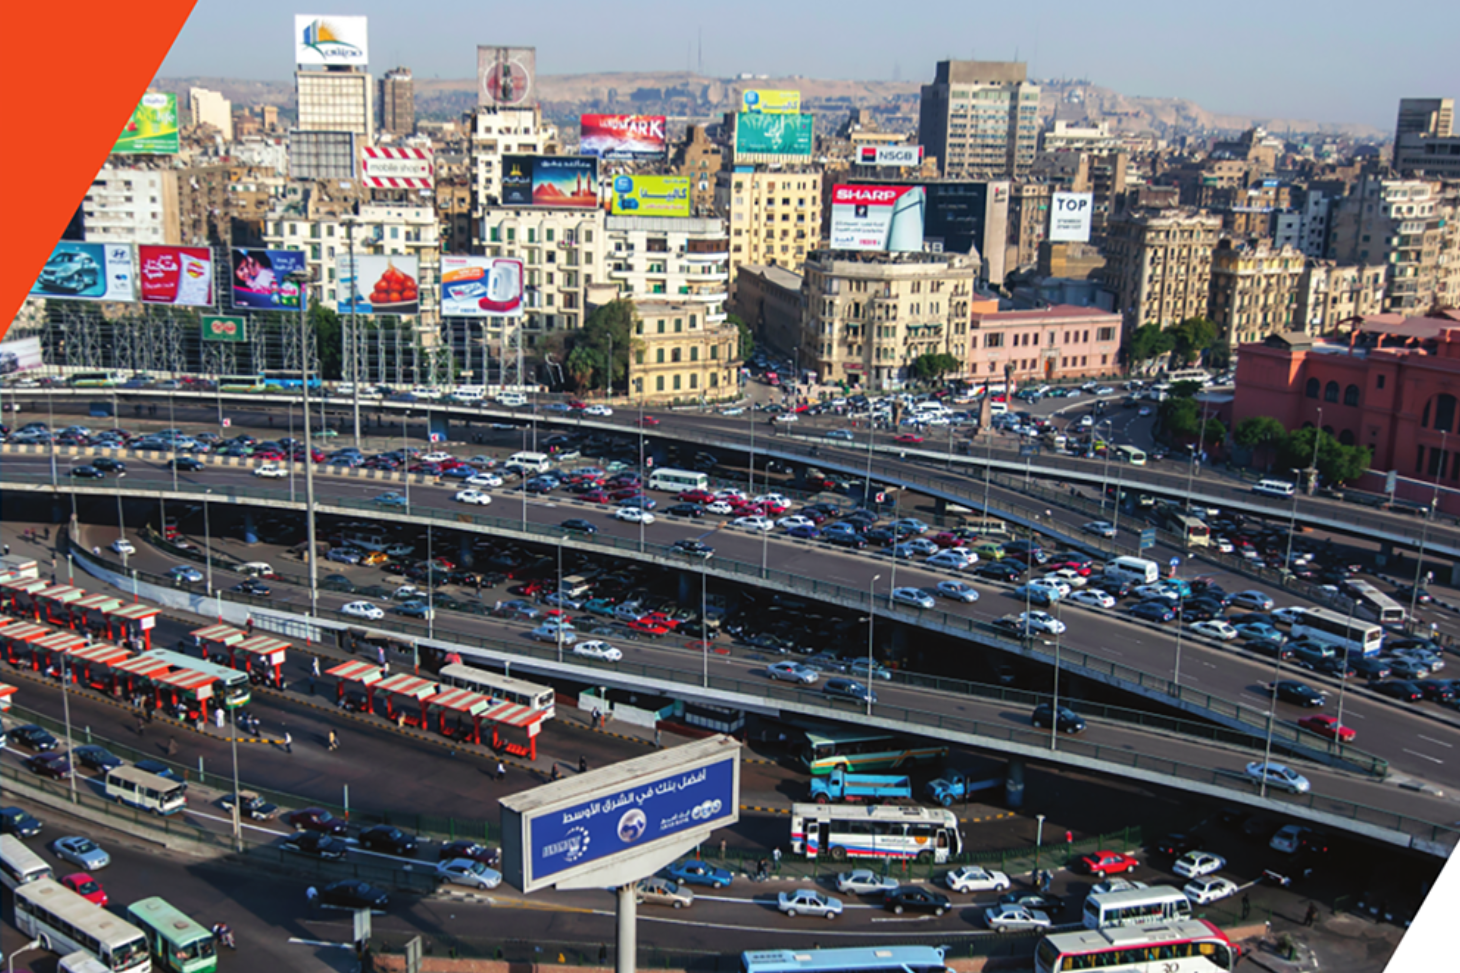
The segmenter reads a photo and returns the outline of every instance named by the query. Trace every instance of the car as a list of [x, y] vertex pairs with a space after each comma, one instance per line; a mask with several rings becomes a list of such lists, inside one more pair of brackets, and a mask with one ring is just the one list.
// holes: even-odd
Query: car
[[939, 582], [934, 589], [939, 596], [965, 603], [972, 603], [978, 600], [979, 594], [971, 585], [960, 581], [949, 580]]
[[1066, 632], [1067, 628], [1065, 623], [1046, 612], [1040, 611], [1030, 611], [1021, 613], [1016, 617], [1021, 627], [1028, 631], [1038, 632], [1053, 635], [1059, 635]]
[[612, 514], [613, 518], [622, 521], [647, 525], [655, 522], [655, 515], [648, 511], [634, 506], [618, 506]]
[[1082, 857], [1079, 862], [1085, 872], [1105, 878], [1111, 875], [1127, 872], [1139, 866], [1139, 861], [1131, 855], [1111, 850], [1098, 850]]
[[1268, 785], [1278, 787], [1295, 794], [1308, 792], [1311, 784], [1306, 778], [1284, 765], [1269, 761], [1252, 761], [1245, 766], [1245, 774], [1253, 783], [1260, 784], [1265, 781]]
[[388, 491], [372, 498], [372, 502], [380, 506], [399, 508], [406, 508], [410, 505], [408, 499], [404, 494], [393, 491]]
[[[253, 820], [268, 820], [274, 818], [280, 810], [277, 805], [267, 802], [255, 792], [249, 791], [241, 791], [237, 796], [240, 815]], [[232, 811], [235, 801], [235, 795], [231, 793], [223, 795], [218, 804], [225, 810]]]
[[345, 821], [336, 817], [329, 811], [318, 807], [308, 807], [287, 813], [282, 819], [283, 823], [291, 826], [298, 830], [318, 832], [338, 836], [344, 835], [348, 829]]
[[1238, 636], [1236, 629], [1224, 621], [1214, 619], [1194, 622], [1189, 629], [1195, 634], [1202, 635], [1222, 641], [1228, 641], [1235, 640]]
[[72, 767], [67, 755], [59, 753], [38, 753], [27, 758], [23, 761], [28, 770], [37, 775], [57, 780], [64, 780], [69, 778], [72, 772]]
[[623, 651], [602, 640], [585, 640], [587, 641], [576, 642], [573, 647], [573, 654], [582, 657], [611, 662], [620, 662], [623, 658]]
[[943, 880], [946, 887], [955, 892], [964, 893], [993, 890], [1002, 892], [1008, 889], [1011, 883], [1007, 874], [1001, 871], [987, 869], [976, 865], [958, 866], [944, 874]]
[[1175, 612], [1168, 603], [1156, 601], [1147, 601], [1131, 606], [1126, 611], [1130, 616], [1146, 620], [1161, 623], [1169, 622], [1175, 618]]
[[426, 619], [432, 618], [434, 614], [433, 610], [429, 602], [424, 600], [410, 600], [394, 606], [391, 610], [397, 614], [407, 617]]
[[1375, 691], [1385, 696], [1407, 702], [1418, 702], [1423, 700], [1424, 696], [1423, 692], [1413, 681], [1398, 679], [1385, 681], [1372, 686]]
[[674, 504], [666, 508], [665, 513], [674, 516], [693, 518], [702, 518], [706, 511], [705, 507], [699, 503], [686, 501]]
[[47, 752], [55, 750], [59, 745], [58, 739], [48, 731], [35, 724], [26, 724], [9, 729], [8, 735], [10, 739], [35, 752]]
[[1108, 593], [1097, 588], [1087, 588], [1072, 593], [1069, 599], [1071, 603], [1106, 609], [1114, 608], [1117, 603], [1116, 599]]
[[1263, 612], [1272, 610], [1275, 604], [1272, 598], [1259, 591], [1253, 590], [1243, 590], [1232, 595], [1229, 603], [1236, 607]]
[[883, 909], [899, 915], [909, 911], [930, 913], [940, 917], [952, 907], [951, 901], [946, 895], [919, 885], [905, 885], [887, 892], [883, 896]]
[[201, 583], [204, 579], [204, 573], [196, 568], [184, 565], [172, 567], [166, 574], [176, 582], [185, 583]]
[[109, 897], [100, 883], [88, 873], [83, 871], [66, 875], [60, 880], [62, 885], [93, 904], [104, 907], [109, 904]]
[[801, 888], [788, 892], [780, 892], [777, 898], [778, 909], [787, 916], [808, 915], [834, 919], [842, 914], [843, 905], [840, 900], [812, 889]]
[[84, 870], [97, 871], [110, 865], [110, 857], [108, 853], [89, 838], [81, 836], [67, 836], [58, 838], [51, 842], [50, 849], [60, 859], [75, 865]]
[[738, 516], [730, 522], [730, 527], [769, 533], [775, 529], [775, 522], [768, 517], [756, 515]]
[[1273, 610], [1271, 614], [1276, 621], [1286, 624], [1291, 625], [1301, 620], [1301, 618], [1307, 611], [1305, 608], [1296, 606], [1289, 606]]
[[319, 893], [319, 901], [324, 905], [337, 906], [352, 909], [385, 909], [389, 902], [388, 893], [361, 880], [350, 879], [335, 882], [324, 886]]
[[1238, 889], [1235, 883], [1228, 879], [1218, 876], [1205, 876], [1188, 881], [1181, 890], [1194, 905], [1207, 905], [1233, 895]]
[[1297, 721], [1299, 727], [1310, 731], [1330, 739], [1337, 740], [1344, 743], [1351, 742], [1357, 735], [1353, 728], [1339, 725], [1337, 717], [1320, 714], [1315, 714], [1303, 718]]
[[641, 880], [636, 887], [636, 899], [639, 903], [670, 906], [676, 909], [686, 908], [692, 905], [694, 900], [693, 892], [682, 885], [658, 876]]
[[1088, 533], [1108, 539], [1117, 537], [1117, 528], [1112, 523], [1105, 521], [1092, 521], [1086, 523], [1081, 526], [1081, 530]]
[[350, 548], [338, 547], [330, 550], [326, 553], [325, 560], [332, 562], [353, 565], [359, 564], [363, 558], [361, 552]]
[[977, 563], [977, 556], [954, 549], [946, 549], [934, 554], [926, 559], [925, 564], [930, 567], [944, 568], [956, 571], [963, 571]]
[[849, 442], [854, 441], [855, 437], [851, 430], [844, 429], [830, 430], [825, 434], [825, 438], [829, 439]]
[[660, 425], [660, 420], [651, 415], [645, 415], [638, 419], [637, 424], [643, 427], [652, 427]]
[[1064, 911], [1066, 904], [1064, 897], [1052, 893], [1030, 891], [1032, 892], [1009, 892], [1000, 895], [997, 900], [999, 905], [1018, 905], [1030, 910], [1041, 912], [1052, 918]]
[[1246, 641], [1261, 639], [1282, 642], [1286, 640], [1286, 636], [1274, 626], [1266, 622], [1238, 621], [1232, 626], [1237, 636]]
[[385, 610], [367, 601], [355, 601], [344, 605], [341, 609], [342, 613], [354, 617], [372, 620], [379, 620], [385, 617]]
[[[1086, 728], [1086, 724], [1082, 717], [1069, 708], [1061, 706], [1058, 710], [1057, 720], [1059, 732], [1071, 734], [1083, 732]], [[1046, 703], [1036, 706], [1031, 715], [1031, 721], [1034, 726], [1042, 728], [1049, 728], [1052, 720], [1051, 705]]]
[[1291, 680], [1279, 680], [1271, 687], [1277, 700], [1305, 707], [1322, 707], [1327, 699], [1323, 693], [1304, 683]]
[[289, 476], [289, 470], [275, 463], [265, 463], [254, 468], [252, 472], [253, 476], [261, 478], [284, 478]]
[[907, 587], [894, 588], [891, 594], [891, 601], [895, 604], [906, 605], [922, 609], [931, 609], [936, 607], [936, 602], [933, 597], [919, 588]]
[[109, 545], [109, 549], [114, 553], [126, 556], [132, 555], [136, 553], [136, 548], [130, 541], [125, 538], [118, 538]]
[[74, 468], [70, 471], [70, 475], [75, 478], [105, 478], [105, 473], [91, 465], [82, 465]]
[[1386, 679], [1391, 675], [1392, 671], [1390, 664], [1383, 660], [1374, 658], [1354, 655], [1349, 658], [1349, 663], [1357, 675], [1360, 675], [1369, 680], [1381, 680]]
[[285, 849], [296, 853], [326, 860], [342, 860], [346, 857], [349, 847], [346, 841], [339, 836], [310, 831], [301, 831], [286, 837], [281, 846]]
[[90, 744], [74, 748], [71, 752], [81, 766], [104, 774], [112, 769], [123, 765], [124, 761], [100, 745]]
[[1226, 863], [1225, 859], [1215, 854], [1199, 850], [1193, 850], [1184, 854], [1173, 863], [1172, 870], [1176, 875], [1188, 878], [1195, 878], [1214, 873], [1225, 867]]
[[769, 678], [776, 681], [787, 681], [807, 685], [814, 684], [819, 679], [820, 675], [815, 669], [797, 662], [786, 661], [773, 663], [766, 667], [766, 671]]
[[499, 886], [502, 880], [502, 874], [480, 861], [467, 858], [453, 858], [438, 862], [436, 869], [437, 876], [444, 882], [476, 889], [493, 889]]
[[0, 808], [0, 834], [9, 834], [24, 838], [39, 834], [43, 827], [42, 823], [27, 812], [17, 807]]
[[1160, 855], [1173, 858], [1178, 858], [1186, 853], [1200, 848], [1201, 842], [1197, 837], [1183, 833], [1171, 833], [1160, 839], [1155, 845], [1155, 852]]
[[903, 433], [894, 438], [895, 443], [907, 445], [917, 445], [924, 442], [924, 437], [918, 435], [913, 433]]
[[846, 894], [871, 895], [888, 893], [898, 888], [899, 884], [896, 879], [881, 875], [871, 869], [861, 868], [836, 875], [836, 885], [839, 892]]
[[666, 876], [682, 884], [702, 885], [720, 889], [728, 887], [733, 881], [733, 873], [726, 869], [711, 865], [703, 860], [687, 859], [668, 866], [664, 871]]
[[[198, 472], [206, 469], [206, 464], [194, 457], [188, 456], [180, 456], [169, 461], [168, 465], [179, 472]], [[97, 461], [98, 466], [101, 461]], [[116, 465], [121, 466], [120, 462]]]
[[492, 501], [492, 495], [474, 488], [467, 488], [456, 492], [453, 496], [453, 501], [478, 505], [489, 505]]
[[400, 856], [413, 856], [417, 847], [417, 839], [397, 827], [383, 824], [369, 828], [360, 834], [359, 843], [364, 849]]
[[528, 637], [536, 641], [559, 643], [566, 645], [574, 644], [577, 640], [577, 634], [572, 624], [565, 622], [553, 621], [549, 620], [536, 627], [529, 633]]
[[855, 700], [859, 702], [874, 703], [878, 700], [875, 691], [864, 684], [855, 680], [846, 678], [834, 678], [829, 680], [822, 686], [822, 692], [828, 696]]
[[1088, 892], [1089, 895], [1105, 895], [1114, 892], [1128, 891], [1135, 889], [1145, 889], [1149, 887], [1147, 883], [1115, 877], [1106, 879], [1091, 886]]
[[598, 527], [590, 521], [580, 518], [570, 518], [563, 521], [559, 524], [560, 529], [569, 532], [579, 533], [592, 535], [597, 533]]
[[675, 541], [672, 546], [673, 550], [677, 553], [704, 559], [712, 557], [714, 553], [713, 547], [699, 540], [686, 538]]
[[500, 854], [495, 850], [472, 839], [458, 839], [441, 845], [438, 849], [438, 861], [448, 861], [452, 859], [463, 858], [480, 862], [493, 868], [500, 862]]
[[1285, 854], [1294, 854], [1302, 846], [1304, 835], [1310, 831], [1307, 827], [1295, 824], [1289, 824], [1278, 830], [1269, 841], [1269, 847]]
[[1016, 903], [1001, 903], [984, 909], [984, 918], [989, 928], [1001, 933], [1018, 930], [1041, 929], [1049, 928], [1053, 923], [1045, 912], [1032, 909]]

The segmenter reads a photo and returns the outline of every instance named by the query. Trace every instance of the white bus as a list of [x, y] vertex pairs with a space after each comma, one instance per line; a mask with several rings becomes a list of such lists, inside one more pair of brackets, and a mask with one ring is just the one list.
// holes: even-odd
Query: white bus
[[442, 683], [449, 686], [467, 689], [495, 699], [511, 702], [544, 714], [545, 719], [554, 717], [555, 711], [555, 691], [550, 687], [462, 664], [448, 664], [440, 670], [439, 676]]
[[1382, 592], [1370, 582], [1359, 579], [1348, 579], [1343, 582], [1340, 589], [1343, 596], [1355, 603], [1355, 614], [1361, 617], [1385, 625], [1398, 625], [1403, 623], [1407, 616], [1407, 611], [1400, 603], [1390, 596]]
[[1385, 633], [1379, 624], [1354, 617], [1327, 608], [1315, 607], [1307, 609], [1297, 616], [1291, 627], [1291, 638], [1296, 639], [1306, 638], [1318, 643], [1331, 646], [1348, 654], [1358, 653], [1368, 657], [1380, 652]]
[[1163, 376], [1163, 381], [1172, 385], [1184, 381], [1197, 381], [1204, 387], [1211, 383], [1211, 375], [1207, 370], [1199, 368], [1188, 368], [1169, 371]]
[[709, 483], [708, 476], [702, 472], [666, 468], [654, 470], [649, 476], [648, 489], [678, 493], [694, 490], [707, 491]]
[[1210, 531], [1208, 526], [1200, 519], [1182, 512], [1178, 509], [1173, 509], [1165, 516], [1168, 529], [1182, 537], [1187, 547], [1205, 547], [1210, 545]]
[[505, 466], [510, 467], [516, 467], [531, 473], [541, 473], [546, 472], [552, 467], [552, 457], [545, 453], [529, 451], [521, 451], [510, 455]]
[[2, 835], [0, 839], [0, 883], [12, 890], [40, 879], [53, 878], [52, 868], [17, 837], [13, 835]]
[[98, 960], [114, 973], [150, 973], [152, 963], [145, 937], [141, 930], [51, 879], [41, 879], [18, 888], [14, 895], [16, 926], [28, 937], [39, 940], [42, 948], [61, 955], [81, 951]]
[[1160, 580], [1161, 574], [1159, 565], [1152, 560], [1130, 556], [1122, 556], [1113, 559], [1105, 565], [1104, 572], [1107, 576], [1136, 585], [1153, 584]]
[[1132, 445], [1116, 445], [1115, 450], [1115, 458], [1119, 461], [1135, 466], [1145, 466], [1148, 458], [1145, 452]]
[[837, 861], [853, 858], [913, 859], [921, 862], [942, 864], [961, 853], [961, 838], [956, 814], [951, 810], [904, 806], [872, 805], [798, 804], [792, 806], [790, 835], [792, 851], [813, 860], [824, 854]]
[[104, 790], [107, 797], [129, 806], [152, 811], [160, 815], [171, 815], [184, 809], [186, 805], [185, 784], [178, 782], [128, 766], [113, 768], [107, 773]]
[[1158, 886], [1147, 888], [1135, 888], [1086, 896], [1083, 911], [1083, 924], [1088, 929], [1149, 924], [1161, 924], [1189, 919], [1191, 915], [1191, 903], [1182, 891], [1168, 886]]
[[1056, 934], [1045, 937], [1036, 949], [1034, 970], [1038, 973], [1108, 969], [1126, 973], [1221, 973], [1236, 968], [1241, 952], [1218, 927], [1202, 919], [1158, 925], [1113, 927]]
[[1292, 498], [1296, 492], [1296, 486], [1291, 482], [1273, 479], [1263, 479], [1252, 487], [1252, 492], [1257, 494], [1282, 498]]

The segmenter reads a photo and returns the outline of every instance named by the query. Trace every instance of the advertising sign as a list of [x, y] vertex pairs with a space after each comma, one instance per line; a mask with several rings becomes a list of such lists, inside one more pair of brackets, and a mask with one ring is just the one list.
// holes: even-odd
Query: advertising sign
[[742, 112], [747, 113], [776, 114], [799, 114], [801, 110], [800, 92], [796, 90], [747, 89], [742, 92]]
[[237, 308], [250, 308], [266, 310], [296, 309], [300, 308], [300, 288], [288, 280], [290, 274], [306, 271], [305, 254], [299, 251], [252, 249], [234, 249], [231, 256], [232, 286], [232, 307]]
[[522, 260], [514, 258], [447, 255], [441, 257], [442, 292], [441, 299], [442, 316], [476, 317], [519, 316], [523, 313], [523, 286], [525, 277]]
[[0, 343], [0, 375], [4, 375], [39, 368], [43, 364], [41, 344], [38, 338], [23, 338]]
[[352, 309], [350, 302], [353, 290], [355, 301], [354, 312], [361, 314], [416, 314], [420, 310], [418, 289], [419, 271], [419, 257], [404, 255], [358, 255], [354, 257], [342, 256], [336, 258], [337, 296], [337, 311], [348, 314]]
[[434, 185], [434, 154], [431, 148], [387, 147], [374, 147], [366, 146], [361, 148], [361, 180], [367, 188], [431, 189]]
[[621, 175], [613, 177], [610, 211], [612, 215], [687, 217], [691, 216], [691, 180], [689, 176], [664, 176]]
[[771, 155], [810, 158], [813, 147], [813, 117], [808, 114], [775, 114], [741, 113], [737, 116], [735, 128], [735, 156]]
[[294, 27], [296, 65], [309, 67], [346, 65], [363, 67], [368, 64], [367, 16], [338, 16], [296, 15]]
[[478, 46], [478, 106], [530, 107], [536, 103], [535, 78], [535, 47], [502, 47]]
[[247, 340], [245, 318], [240, 316], [205, 316], [201, 316], [201, 338], [205, 341], [216, 341], [234, 343], [243, 343]]
[[289, 134], [288, 153], [290, 179], [299, 180], [329, 180], [347, 181], [355, 179], [357, 162], [356, 135], [350, 132], [309, 131], [291, 130]]
[[597, 159], [572, 156], [531, 156], [509, 155], [503, 157], [502, 194], [501, 206], [542, 206], [576, 208], [596, 208], [598, 204], [597, 177]]
[[1050, 233], [1048, 239], [1052, 242], [1089, 242], [1093, 209], [1093, 193], [1055, 192], [1052, 197]]
[[923, 158], [923, 146], [896, 145], [884, 146], [863, 146], [859, 148], [856, 160], [858, 164], [876, 166], [916, 167], [921, 165]]
[[180, 306], [208, 307], [214, 305], [213, 294], [214, 264], [212, 251], [208, 248], [147, 245], [138, 245], [137, 253], [139, 292], [142, 302]]
[[583, 155], [616, 160], [662, 159], [667, 154], [666, 116], [585, 114], [580, 117], [580, 151]]
[[82, 243], [63, 241], [57, 244], [30, 291], [31, 296], [103, 301], [135, 301], [133, 252], [130, 244]]
[[141, 154], [176, 154], [180, 151], [179, 140], [179, 121], [176, 95], [169, 93], [147, 92], [143, 97], [129, 119], [113, 148], [112, 153]]
[[865, 185], [834, 185], [832, 195], [830, 233], [831, 249], [869, 251], [919, 251], [923, 250], [925, 191], [919, 186]]

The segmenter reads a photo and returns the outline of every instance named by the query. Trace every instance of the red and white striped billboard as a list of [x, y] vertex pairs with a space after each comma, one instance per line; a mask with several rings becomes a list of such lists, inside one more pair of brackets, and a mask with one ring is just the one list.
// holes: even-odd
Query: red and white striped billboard
[[361, 147], [361, 178], [364, 185], [369, 188], [429, 189], [434, 187], [434, 159], [432, 150], [428, 148]]

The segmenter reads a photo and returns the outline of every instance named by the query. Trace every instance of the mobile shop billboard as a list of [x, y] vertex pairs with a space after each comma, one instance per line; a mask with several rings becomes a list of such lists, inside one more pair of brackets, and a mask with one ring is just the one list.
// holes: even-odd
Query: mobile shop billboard
[[773, 155], [810, 157], [813, 149], [813, 116], [806, 114], [763, 114], [743, 112], [737, 115], [735, 129], [735, 155]]
[[0, 375], [4, 375], [39, 368], [43, 363], [42, 350], [39, 338], [23, 338], [0, 343]]
[[358, 255], [352, 258], [347, 255], [336, 258], [336, 278], [337, 310], [342, 313], [350, 313], [352, 290], [355, 298], [354, 312], [361, 314], [415, 314], [419, 312], [419, 260], [417, 256], [395, 255], [384, 256]]
[[830, 245], [832, 249], [903, 252], [923, 250], [925, 193], [921, 186], [864, 185], [834, 185], [831, 204]]
[[535, 78], [535, 47], [504, 47], [478, 46], [478, 106], [530, 107], [536, 103]]
[[180, 150], [177, 96], [171, 93], [147, 92], [129, 118], [113, 148], [112, 153], [135, 154], [178, 154]]
[[434, 154], [431, 148], [391, 147], [378, 147], [364, 146], [361, 150], [361, 180], [367, 188], [431, 189], [434, 185]]
[[1052, 242], [1088, 242], [1090, 237], [1093, 211], [1093, 193], [1055, 192], [1052, 197], [1050, 230], [1048, 239]]
[[300, 308], [300, 287], [287, 279], [290, 275], [307, 270], [303, 251], [252, 249], [233, 249], [231, 257], [232, 285], [232, 307], [237, 308], [250, 308], [266, 310], [295, 309]]
[[212, 251], [208, 248], [147, 245], [138, 245], [137, 252], [139, 294], [142, 302], [178, 306], [208, 307], [213, 305], [214, 264]]
[[523, 295], [524, 273], [522, 260], [515, 258], [441, 255], [441, 312], [443, 316], [475, 317], [522, 316], [524, 308]]
[[606, 159], [627, 160], [664, 158], [667, 152], [666, 116], [585, 114], [580, 117], [580, 154]]
[[295, 61], [298, 66], [326, 66], [345, 65], [364, 66], [368, 64], [368, 18], [364, 16], [340, 16], [296, 15], [294, 23]]
[[858, 149], [857, 163], [862, 165], [883, 166], [920, 166], [923, 160], [923, 146], [896, 145], [885, 146], [863, 146]]
[[801, 110], [800, 92], [796, 90], [747, 89], [742, 92], [742, 112], [747, 113], [778, 114], [799, 114]]
[[691, 176], [620, 175], [613, 177], [610, 210], [611, 215], [678, 217], [688, 218], [691, 214]]
[[134, 301], [134, 259], [131, 245], [114, 243], [104, 244], [61, 241], [55, 247], [30, 292], [31, 296], [102, 301]]
[[506, 206], [543, 206], [592, 209], [598, 207], [597, 160], [589, 157], [508, 155], [503, 157], [502, 194], [501, 205]]

